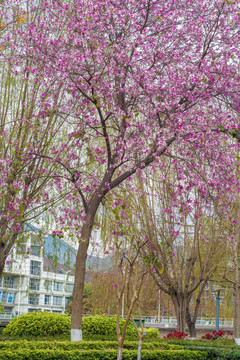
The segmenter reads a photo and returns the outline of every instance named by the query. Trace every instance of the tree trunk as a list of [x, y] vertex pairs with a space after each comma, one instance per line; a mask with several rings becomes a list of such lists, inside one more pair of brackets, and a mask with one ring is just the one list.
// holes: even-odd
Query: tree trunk
[[1, 278], [4, 268], [6, 259], [5, 255], [5, 251], [4, 244], [3, 242], [0, 247], [0, 276]]
[[191, 337], [197, 337], [196, 327], [195, 326], [195, 322], [193, 321], [188, 321], [187, 319], [187, 324], [190, 338]]
[[234, 337], [239, 339], [240, 337], [240, 308], [239, 310], [240, 304], [240, 289], [239, 274], [239, 270], [238, 251], [238, 244], [237, 244], [234, 249], [234, 296]]
[[186, 297], [180, 294], [175, 294], [171, 296], [174, 306], [177, 320], [177, 330], [182, 332], [185, 330], [186, 316]]
[[118, 347], [118, 349], [117, 360], [122, 360], [122, 354], [123, 348], [122, 347]]
[[199, 310], [200, 304], [200, 299], [204, 290], [205, 286], [206, 286], [206, 282], [203, 283], [205, 284], [202, 284], [201, 288], [197, 297], [195, 307], [193, 316], [191, 316], [189, 305], [190, 305], [191, 298], [192, 294], [190, 295], [189, 296], [187, 300], [186, 313], [186, 320], [190, 337], [196, 337], [196, 330], [195, 325]]
[[138, 347], [138, 351], [137, 360], [141, 360], [141, 353], [142, 345], [143, 341], [141, 337], [139, 340]]
[[78, 341], [82, 340], [82, 321], [83, 299], [84, 287], [86, 266], [87, 252], [89, 244], [89, 240], [91, 235], [94, 218], [100, 202], [99, 199], [97, 203], [96, 201], [93, 206], [88, 209], [88, 213], [86, 216], [86, 221], [83, 226], [81, 234], [81, 238], [82, 240], [79, 244], [78, 250], [76, 258], [76, 265], [74, 287], [73, 291], [72, 304], [71, 329], [71, 341]]
[[86, 261], [87, 256], [88, 244], [81, 242], [78, 249], [76, 260], [76, 264], [75, 279], [73, 292], [72, 303], [71, 327], [71, 341], [78, 341], [82, 340], [82, 320], [83, 298], [83, 293], [85, 277]]

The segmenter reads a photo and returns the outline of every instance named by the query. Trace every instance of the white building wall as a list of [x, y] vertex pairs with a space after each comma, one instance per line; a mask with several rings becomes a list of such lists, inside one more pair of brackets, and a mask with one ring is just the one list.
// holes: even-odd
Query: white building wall
[[[25, 313], [32, 311], [44, 311], [64, 313], [66, 300], [71, 296], [74, 280], [74, 276], [70, 275], [68, 270], [66, 274], [60, 274], [52, 272], [47, 272], [43, 270], [43, 252], [41, 248], [40, 256], [30, 255], [18, 255], [15, 248], [11, 258], [9, 258], [6, 264], [4, 274], [0, 284], [0, 301], [4, 306], [6, 312], [10, 312], [14, 314]], [[38, 264], [40, 265], [40, 275], [38, 272], [31, 264]], [[29, 238], [26, 242], [26, 246], [30, 248], [31, 246], [31, 239]], [[39, 282], [39, 289], [37, 285], [37, 284]], [[31, 263], [34, 261], [37, 263]]]

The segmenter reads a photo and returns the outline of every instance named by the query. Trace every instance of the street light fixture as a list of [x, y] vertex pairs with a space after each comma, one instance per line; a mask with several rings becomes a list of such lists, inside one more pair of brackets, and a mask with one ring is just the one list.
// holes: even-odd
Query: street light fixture
[[213, 291], [216, 293], [216, 330], [218, 333], [219, 329], [219, 321], [220, 305], [220, 294], [221, 290], [224, 290], [219, 288]]

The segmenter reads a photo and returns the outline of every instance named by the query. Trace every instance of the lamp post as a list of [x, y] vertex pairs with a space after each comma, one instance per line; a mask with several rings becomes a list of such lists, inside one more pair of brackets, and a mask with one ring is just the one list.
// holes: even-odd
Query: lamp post
[[219, 289], [214, 290], [214, 291], [216, 294], [216, 330], [218, 333], [219, 329], [219, 321], [220, 305], [220, 291], [223, 290], [219, 288]]

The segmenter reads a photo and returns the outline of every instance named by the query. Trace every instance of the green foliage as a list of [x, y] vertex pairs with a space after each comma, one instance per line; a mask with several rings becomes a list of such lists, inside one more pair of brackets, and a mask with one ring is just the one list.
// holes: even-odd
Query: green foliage
[[[211, 348], [209, 347], [219, 348], [238, 349], [240, 349], [239, 348], [234, 341], [235, 340], [229, 339], [222, 339], [216, 340], [215, 339], [214, 344], [208, 341], [210, 340], [185, 340], [171, 339], [173, 340], [166, 340], [169, 344], [172, 344], [179, 345], [183, 348], [194, 347], [192, 346], [199, 347], [204, 347]], [[163, 340], [164, 343], [166, 341], [164, 340]]]
[[[6, 341], [0, 341], [0, 359], [39, 360], [55, 359], [70, 360], [80, 359], [89, 360], [97, 359], [109, 360], [116, 359], [117, 355], [117, 341], [89, 341], [74, 342], [66, 341], [62, 342], [54, 341]], [[148, 343], [144, 341], [142, 351], [142, 359], [145, 360], [179, 360], [235, 360], [240, 359], [240, 351], [235, 348], [228, 346], [217, 347], [207, 346], [206, 342], [194, 341], [181, 341], [181, 345], [176, 345], [170, 344], [165, 341], [159, 341]], [[138, 341], [124, 342], [123, 356], [123, 360], [135, 360], [137, 356]]]
[[1, 314], [5, 313], [5, 310], [3, 305], [1, 301], [0, 304], [0, 312]]
[[[40, 350], [36, 349], [32, 350], [28, 349], [21, 349], [13, 352], [9, 350], [1, 351], [0, 356], [0, 360], [68, 360], [115, 360], [117, 357], [117, 350], [81, 350], [83, 351], [75, 350], [69, 351], [59, 350], [45, 349]], [[196, 352], [180, 350], [176, 351], [166, 350], [162, 350], [158, 351], [156, 350], [151, 352], [147, 351], [142, 351], [142, 360], [206, 360], [206, 355], [202, 352]], [[135, 360], [137, 357], [137, 351], [123, 350], [123, 360]]]
[[[11, 336], [15, 337], [20, 336], [53, 336], [59, 334], [69, 334], [71, 319], [66, 315], [44, 312], [40, 312], [36, 313], [32, 313], [24, 314], [11, 321], [5, 329], [3, 333], [6, 336]], [[116, 317], [96, 316], [83, 317], [83, 332], [84, 336], [100, 335], [115, 340], [116, 338]], [[132, 323], [129, 323], [127, 328], [126, 337], [129, 340], [137, 340], [138, 338], [134, 327]], [[124, 319], [120, 319], [120, 327], [123, 328], [125, 321]]]
[[144, 338], [148, 341], [156, 341], [160, 339], [159, 333], [158, 329], [154, 328], [145, 328], [144, 330], [146, 333], [146, 338]]
[[[83, 328], [83, 334], [86, 335], [92, 335], [96, 334], [103, 335], [107, 335], [114, 338], [116, 337], [116, 317], [110, 317], [95, 315], [97, 316], [91, 316], [83, 318], [82, 326]], [[138, 338], [137, 335], [136, 331], [132, 323], [129, 323], [127, 327], [126, 336], [129, 340], [134, 340]], [[122, 329], [125, 323], [125, 319], [120, 319], [120, 328]]]
[[70, 326], [71, 322], [70, 318], [66, 315], [44, 312], [31, 312], [33, 313], [24, 314], [12, 320], [3, 331], [3, 335], [14, 336], [50, 336], [58, 334], [68, 334], [70, 330]]
[[208, 339], [207, 341], [198, 340], [194, 341], [188, 341], [190, 340], [185, 341], [183, 340], [179, 341], [175, 340], [170, 342], [172, 344], [179, 345], [182, 349], [192, 351], [198, 351], [203, 352], [207, 355], [206, 360], [231, 360], [240, 359], [240, 354], [239, 347], [230, 340], [227, 341], [225, 340], [214, 341], [214, 344], [210, 343], [209, 343]]
[[[96, 350], [117, 349], [118, 345], [117, 341], [88, 341], [74, 342], [66, 341], [62, 342], [54, 341], [28, 341], [24, 340], [16, 341], [5, 341], [0, 342], [0, 350], [13, 350], [25, 348], [26, 349], [55, 349], [68, 351], [73, 350]], [[142, 348], [144, 350], [174, 350], [179, 349], [179, 345], [171, 345], [167, 343], [152, 342], [150, 343], [144, 342]], [[129, 350], [137, 350], [138, 346], [138, 341], [126, 341], [124, 344], [124, 349]]]

